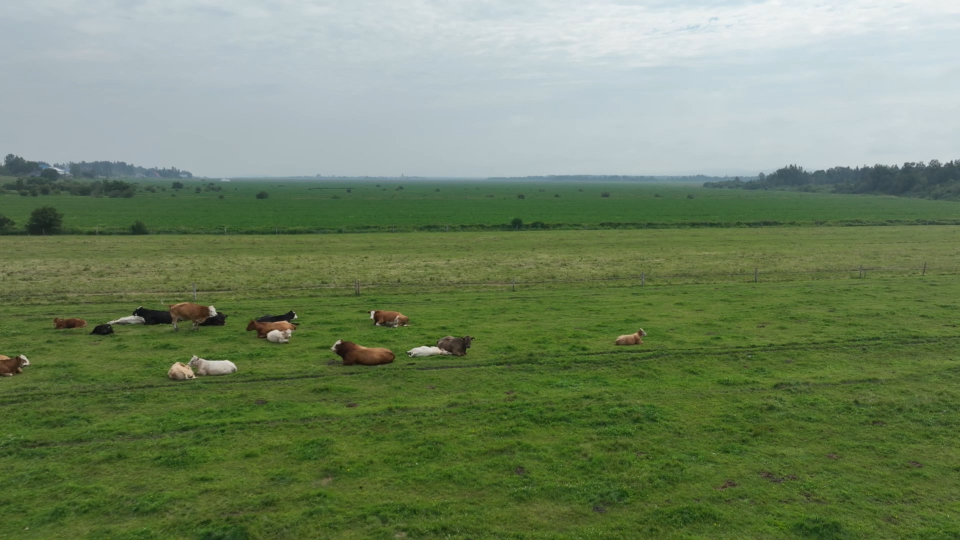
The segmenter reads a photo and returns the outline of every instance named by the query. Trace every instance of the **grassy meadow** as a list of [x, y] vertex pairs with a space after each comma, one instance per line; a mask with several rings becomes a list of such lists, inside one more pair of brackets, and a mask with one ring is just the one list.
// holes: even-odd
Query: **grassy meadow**
[[[944, 539], [960, 537], [960, 470], [950, 450], [960, 444], [960, 358], [956, 355], [960, 317], [960, 229], [952, 226], [888, 226], [416, 233], [345, 235], [0, 237], [0, 353], [31, 358], [24, 374], [0, 380], [0, 403], [10, 414], [0, 433], [0, 500], [5, 508], [0, 538], [130, 539], [465, 538], [887, 538]], [[167, 326], [118, 326], [112, 336], [89, 336], [89, 329], [54, 331], [52, 317], [82, 317], [94, 324], [129, 314], [136, 306], [191, 300], [190, 284], [198, 283], [198, 299], [229, 315], [226, 326], [174, 332]], [[250, 317], [296, 309], [302, 324], [288, 345], [271, 344], [242, 330]], [[329, 348], [338, 338], [391, 349], [399, 356], [391, 366], [342, 367]], [[236, 362], [238, 374], [176, 383], [165, 378], [170, 364], [193, 355]], [[407, 358], [403, 351], [450, 334], [477, 337], [466, 357]], [[409, 328], [373, 327], [366, 310], [396, 309], [412, 317]], [[642, 327], [649, 333], [640, 347], [614, 347], [613, 339]], [[642, 271], [649, 276], [643, 288], [634, 277]], [[364, 284], [361, 296], [354, 296], [354, 279]]]
[[[171, 190], [172, 182], [138, 180], [138, 185], [156, 192], [139, 191], [134, 198], [81, 197], [64, 194], [32, 197], [9, 193], [0, 196], [0, 212], [23, 226], [35, 208], [51, 205], [64, 214], [64, 229], [78, 233], [127, 233], [132, 222], [142, 220], [153, 233], [217, 233], [322, 232], [433, 229], [479, 229], [505, 226], [518, 217], [526, 226], [571, 229], [581, 228], [769, 225], [774, 224], [872, 224], [931, 222], [960, 223], [960, 204], [950, 201], [792, 192], [707, 189], [694, 184], [520, 182], [357, 180], [298, 181], [294, 180], [212, 182], [220, 191], [206, 190], [210, 181], [184, 180], [185, 189]], [[259, 200], [254, 195], [267, 190], [269, 199]]]

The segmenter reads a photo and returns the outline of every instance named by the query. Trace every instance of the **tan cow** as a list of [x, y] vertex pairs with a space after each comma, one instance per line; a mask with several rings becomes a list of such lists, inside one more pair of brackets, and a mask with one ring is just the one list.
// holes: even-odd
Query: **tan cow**
[[196, 377], [191, 367], [181, 362], [175, 362], [168, 371], [168, 377], [172, 380], [183, 380], [194, 379]]
[[641, 338], [647, 336], [646, 332], [641, 328], [637, 333], [628, 335], [622, 335], [618, 337], [615, 343], [617, 345], [636, 345], [644, 343]]
[[53, 321], [56, 329], [63, 329], [82, 328], [88, 324], [85, 320], [77, 318], [71, 318], [65, 319], [59, 318], [55, 318]]
[[250, 331], [257, 330], [257, 338], [266, 338], [268, 333], [273, 330], [278, 330], [282, 331], [289, 330], [296, 330], [297, 326], [292, 323], [286, 321], [270, 322], [259, 322], [252, 319], [245, 330]]
[[401, 313], [394, 311], [373, 310], [369, 312], [371, 320], [374, 320], [376, 326], [385, 326], [389, 327], [408, 326], [409, 322], [409, 318]]
[[344, 365], [379, 365], [392, 363], [395, 357], [394, 353], [390, 350], [385, 348], [367, 348], [348, 341], [339, 340], [332, 346], [331, 350], [341, 357]]
[[178, 330], [178, 321], [183, 320], [188, 320], [192, 321], [194, 330], [197, 330], [200, 324], [212, 317], [216, 317], [217, 313], [214, 306], [205, 306], [197, 304], [185, 302], [168, 306], [174, 331]]
[[29, 360], [23, 355], [18, 355], [14, 359], [4, 355], [0, 355], [0, 376], [12, 377], [13, 375], [22, 373], [22, 367], [29, 366], [30, 364]]

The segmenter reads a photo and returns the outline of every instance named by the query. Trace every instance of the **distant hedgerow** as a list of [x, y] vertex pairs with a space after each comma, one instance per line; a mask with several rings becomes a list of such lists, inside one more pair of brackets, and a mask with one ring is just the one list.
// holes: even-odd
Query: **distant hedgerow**
[[266, 191], [262, 191], [256, 194], [256, 199], [266, 199], [270, 196], [269, 195]]

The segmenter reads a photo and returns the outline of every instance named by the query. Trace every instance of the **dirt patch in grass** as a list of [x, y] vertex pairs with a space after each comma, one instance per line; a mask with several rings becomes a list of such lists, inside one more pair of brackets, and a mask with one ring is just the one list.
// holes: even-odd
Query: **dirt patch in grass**
[[738, 487], [738, 485], [735, 481], [731, 480], [726, 480], [722, 485], [715, 488], [717, 490], [722, 491], [731, 488]]

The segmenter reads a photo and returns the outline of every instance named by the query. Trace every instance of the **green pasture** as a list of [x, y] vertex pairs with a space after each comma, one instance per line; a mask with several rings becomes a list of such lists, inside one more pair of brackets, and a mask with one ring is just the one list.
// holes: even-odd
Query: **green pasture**
[[[295, 181], [291, 180], [212, 182], [220, 191], [206, 191], [209, 181], [184, 181], [185, 189], [171, 190], [172, 182], [139, 180], [140, 188], [153, 187], [157, 192], [139, 191], [133, 199], [81, 197], [64, 194], [32, 197], [9, 192], [0, 196], [0, 212], [23, 226], [33, 209], [49, 205], [63, 213], [66, 231], [91, 234], [126, 233], [133, 221], [142, 220], [152, 232], [210, 233], [337, 232], [422, 229], [439, 230], [479, 229], [506, 226], [518, 217], [526, 227], [573, 229], [581, 228], [711, 226], [755, 226], [777, 224], [828, 224], [947, 222], [960, 223], [960, 203], [908, 198], [810, 193], [708, 189], [688, 184], [610, 183], [582, 183], [443, 181]], [[254, 195], [267, 190], [269, 198], [261, 201]]]
[[[960, 470], [951, 450], [960, 442], [958, 228], [949, 226], [903, 227], [570, 231], [280, 236], [1, 237], [0, 353], [31, 357], [24, 374], [0, 380], [0, 405], [9, 412], [0, 433], [1, 538], [139, 539], [380, 538], [881, 538], [960, 538]], [[167, 326], [117, 326], [114, 336], [91, 336], [88, 329], [54, 331], [52, 317], [82, 317], [94, 324], [129, 314], [137, 306], [190, 299], [191, 283], [198, 282], [198, 299], [229, 315], [226, 326], [174, 332]], [[249, 317], [295, 309], [302, 324], [288, 345], [274, 345], [243, 331]], [[329, 348], [338, 338], [392, 349], [398, 356], [394, 364], [371, 368], [341, 366]], [[238, 374], [176, 383], [165, 378], [168, 366], [193, 355], [236, 362]], [[403, 351], [450, 334], [477, 337], [467, 357], [407, 358]], [[409, 328], [374, 328], [367, 310], [396, 309], [412, 317]], [[614, 347], [614, 338], [642, 327], [649, 333], [640, 347]], [[645, 287], [631, 279], [598, 280], [632, 275], [649, 268]], [[371, 284], [355, 297], [353, 279]], [[767, 268], [754, 283], [752, 269]]]

